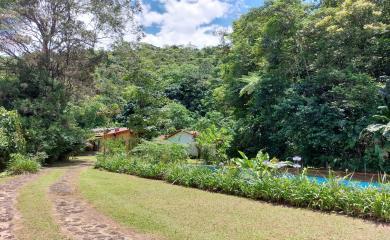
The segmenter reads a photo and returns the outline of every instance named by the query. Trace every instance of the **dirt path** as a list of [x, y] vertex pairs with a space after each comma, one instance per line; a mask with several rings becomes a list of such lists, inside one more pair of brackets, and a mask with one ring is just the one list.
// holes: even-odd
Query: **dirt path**
[[90, 163], [85, 163], [75, 166], [71, 166], [65, 175], [56, 183], [50, 187], [50, 196], [54, 204], [54, 212], [55, 218], [61, 227], [62, 231], [68, 236], [73, 239], [79, 240], [102, 239], [122, 240], [126, 239], [133, 240], [148, 240], [153, 238], [140, 234], [128, 229], [123, 228], [113, 221], [97, 211], [84, 200], [82, 199], [77, 191], [76, 184], [80, 172], [91, 165]]
[[0, 239], [16, 239], [14, 232], [15, 224], [17, 219], [19, 215], [17, 210], [15, 206], [16, 204], [16, 199], [18, 195], [18, 191], [22, 186], [31, 181], [35, 179], [39, 175], [35, 174], [36, 175], [24, 175], [18, 176], [4, 183], [0, 184]]

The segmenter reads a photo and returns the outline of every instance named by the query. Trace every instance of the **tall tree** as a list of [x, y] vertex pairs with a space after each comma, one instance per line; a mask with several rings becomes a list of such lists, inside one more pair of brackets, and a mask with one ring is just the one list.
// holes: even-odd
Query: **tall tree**
[[120, 39], [126, 31], [128, 26], [132, 26], [133, 33], [141, 34], [133, 18], [141, 9], [140, 1], [136, 0], [9, 0], [1, 2], [0, 17], [0, 54], [5, 55], [6, 74], [0, 78], [0, 85], [7, 87], [0, 89], [0, 96], [7, 95], [0, 103], [8, 108], [18, 110], [21, 116], [26, 140], [29, 142], [27, 151], [31, 152], [44, 151], [53, 159], [63, 158], [76, 149], [83, 143], [82, 132], [71, 115], [67, 112], [70, 101], [85, 97], [85, 91], [92, 87], [92, 74], [101, 54], [97, 54], [95, 50], [98, 43], [108, 37], [112, 40]]
[[[88, 78], [84, 74], [86, 69], [91, 69], [87, 49], [92, 49], [104, 38], [118, 38], [122, 37], [129, 23], [134, 21], [134, 15], [141, 11], [141, 4], [139, 0], [19, 0], [10, 0], [4, 2], [0, 11], [0, 52], [18, 59], [28, 56], [27, 63], [43, 69], [48, 72], [49, 76], [69, 85], [78, 80]], [[132, 24], [133, 33], [140, 35], [141, 31], [136, 25]]]

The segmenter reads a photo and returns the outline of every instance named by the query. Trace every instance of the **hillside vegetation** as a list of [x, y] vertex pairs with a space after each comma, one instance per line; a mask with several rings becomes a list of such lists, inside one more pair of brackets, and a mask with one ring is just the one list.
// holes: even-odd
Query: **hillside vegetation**
[[[120, 0], [111, 5], [92, 0], [81, 6], [79, 1], [64, 0], [59, 1], [40, 1], [42, 5], [25, 1], [1, 1], [1, 12], [8, 21], [1, 22], [0, 44], [0, 168], [5, 169], [14, 153], [24, 154], [26, 159], [34, 159], [42, 163], [65, 159], [82, 148], [91, 128], [121, 126], [135, 130], [140, 138], [149, 139], [181, 129], [199, 130], [204, 145], [213, 144], [219, 149], [209, 160], [215, 163], [224, 162], [237, 155], [239, 150], [253, 157], [261, 148], [271, 155], [283, 160], [295, 155], [301, 155], [305, 166], [326, 167], [356, 171], [390, 172], [389, 150], [390, 34], [390, 1], [372, 0], [326, 0], [311, 4], [297, 0], [269, 0], [261, 7], [252, 9], [234, 22], [232, 33], [227, 34], [219, 46], [200, 49], [190, 46], [169, 46], [161, 48], [137, 42], [129, 43], [121, 40], [125, 25], [135, 19], [122, 16], [133, 16], [140, 11], [139, 1], [130, 1], [131, 9]], [[115, 42], [110, 50], [96, 50], [99, 33], [110, 33]], [[90, 30], [77, 16], [81, 8], [96, 20], [96, 29]], [[35, 36], [26, 36], [25, 28], [37, 30]], [[135, 33], [141, 33], [140, 28], [134, 28]]]

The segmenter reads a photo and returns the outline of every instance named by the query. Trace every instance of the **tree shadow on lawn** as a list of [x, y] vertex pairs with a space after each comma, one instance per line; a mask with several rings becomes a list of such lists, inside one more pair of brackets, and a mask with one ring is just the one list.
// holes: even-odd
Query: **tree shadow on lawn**
[[49, 163], [45, 164], [43, 168], [45, 169], [56, 168], [76, 167], [90, 166], [94, 166], [96, 159], [96, 154], [92, 152], [93, 153], [86, 152], [88, 153], [81, 154], [77, 156], [71, 156], [69, 159], [61, 161]]

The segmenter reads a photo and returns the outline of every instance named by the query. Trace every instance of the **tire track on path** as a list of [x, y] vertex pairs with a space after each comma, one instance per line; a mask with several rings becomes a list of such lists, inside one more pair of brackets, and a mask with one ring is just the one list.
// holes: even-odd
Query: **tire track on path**
[[27, 183], [37, 178], [41, 174], [28, 174], [24, 175], [18, 176], [4, 183], [0, 184], [0, 239], [9, 240], [16, 239], [14, 231], [15, 229], [15, 225], [16, 221], [19, 216], [18, 211], [16, 207], [16, 200], [18, 195], [18, 191]]
[[81, 171], [92, 165], [89, 163], [82, 163], [81, 165], [75, 166], [71, 166], [65, 175], [56, 183], [51, 186], [49, 192], [50, 197], [54, 203], [54, 212], [55, 218], [61, 227], [62, 231], [68, 236], [76, 240], [89, 240], [93, 239], [116, 240], [149, 240], [156, 239], [123, 227], [99, 212], [82, 199], [77, 191], [76, 184]]

